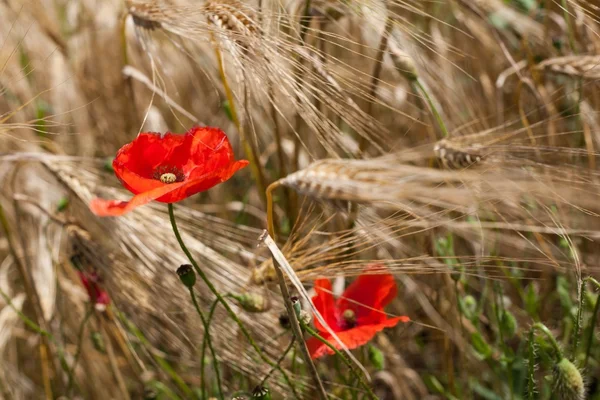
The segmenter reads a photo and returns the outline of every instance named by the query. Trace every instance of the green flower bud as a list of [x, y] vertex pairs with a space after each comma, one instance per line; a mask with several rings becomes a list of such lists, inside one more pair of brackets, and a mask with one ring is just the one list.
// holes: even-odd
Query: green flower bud
[[290, 319], [288, 314], [284, 310], [279, 316], [279, 323], [281, 327], [285, 329], [289, 329], [291, 327], [290, 323]]
[[241, 307], [246, 311], [255, 313], [267, 311], [269, 307], [269, 304], [265, 296], [257, 293], [246, 293], [239, 295], [233, 295], [232, 297], [236, 299]]
[[252, 395], [252, 399], [259, 400], [271, 400], [271, 396], [270, 392], [267, 387], [262, 386], [258, 386], [253, 390]]
[[380, 371], [384, 369], [385, 367], [385, 358], [383, 352], [378, 348], [372, 345], [369, 345], [368, 350], [368, 354], [370, 362], [371, 362], [376, 369]]
[[196, 276], [194, 271], [192, 265], [188, 264], [182, 264], [177, 270], [177, 274], [182, 282], [187, 288], [191, 288], [195, 285], [196, 281]]
[[554, 391], [559, 399], [564, 400], [585, 400], [585, 388], [583, 378], [580, 372], [576, 366], [566, 358], [562, 358], [554, 367], [553, 376], [553, 381]]

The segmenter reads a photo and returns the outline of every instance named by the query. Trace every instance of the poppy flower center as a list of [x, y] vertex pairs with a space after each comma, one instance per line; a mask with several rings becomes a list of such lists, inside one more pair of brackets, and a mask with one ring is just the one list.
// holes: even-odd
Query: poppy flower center
[[343, 325], [345, 329], [350, 329], [356, 326], [356, 315], [354, 311], [350, 309], [347, 309], [343, 312], [342, 317], [343, 321]]
[[169, 184], [177, 182], [182, 182], [185, 180], [185, 176], [182, 171], [178, 168], [169, 166], [158, 166], [153, 173], [152, 178], [161, 181], [162, 183]]

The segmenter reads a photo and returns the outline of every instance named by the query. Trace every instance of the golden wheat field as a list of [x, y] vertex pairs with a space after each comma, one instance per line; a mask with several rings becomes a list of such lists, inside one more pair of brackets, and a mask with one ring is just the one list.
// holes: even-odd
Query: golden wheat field
[[0, 399], [326, 400], [521, 400], [600, 400], [600, 39], [600, 0], [2, 0], [0, 4]]

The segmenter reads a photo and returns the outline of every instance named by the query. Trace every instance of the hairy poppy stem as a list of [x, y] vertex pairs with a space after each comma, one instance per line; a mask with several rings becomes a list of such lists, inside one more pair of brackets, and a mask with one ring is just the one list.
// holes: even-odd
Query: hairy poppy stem
[[[594, 337], [595, 326], [598, 312], [600, 307], [600, 294], [596, 300], [593, 312], [592, 317], [590, 324], [590, 330], [588, 335], [588, 339], [587, 343], [586, 348], [585, 358], [583, 366], [584, 370], [587, 366]], [[586, 277], [582, 282], [580, 292], [580, 297], [578, 313], [577, 328], [575, 332], [575, 337], [577, 338], [579, 332], [580, 326], [581, 316], [583, 305], [583, 298], [585, 290], [585, 286], [587, 282], [593, 283], [596, 287], [600, 289], [600, 284], [597, 280], [592, 277]], [[574, 344], [573, 356], [574, 356], [578, 345]]]
[[[277, 365], [265, 356], [248, 331], [245, 326], [221, 294], [220, 294], [212, 283], [201, 269], [193, 257], [183, 240], [178, 229], [174, 213], [174, 208], [173, 203], [169, 203], [168, 208], [169, 216], [173, 231], [181, 248], [186, 255], [196, 272], [221, 304], [222, 304], [230, 316], [238, 326], [243, 334], [262, 360], [272, 367]], [[300, 399], [288, 375], [281, 367], [277, 366], [277, 367], [296, 398]]]
[[347, 357], [336, 348], [331, 343], [321, 336], [320, 336], [318, 332], [310, 326], [306, 324], [302, 323], [302, 328], [314, 337], [320, 341], [332, 350], [337, 355], [342, 358], [344, 362], [359, 382], [359, 383], [366, 391], [369, 397], [373, 400], [378, 400], [377, 396], [373, 392], [371, 388], [364, 380], [360, 373], [355, 369], [350, 361]]
[[[197, 312], [201, 319], [204, 329], [204, 337], [211, 353], [212, 358], [213, 362], [213, 367], [215, 371], [217, 385], [220, 399], [224, 399], [222, 390], [220, 374], [218, 362], [212, 343], [210, 336], [209, 327], [207, 320], [201, 310], [198, 304], [196, 296], [193, 290], [193, 288], [189, 288], [190, 295], [195, 308]], [[201, 377], [201, 381], [203, 385], [202, 392], [203, 390], [203, 396], [205, 388], [203, 379], [204, 377], [202, 372]], [[201, 365], [204, 365], [204, 356], [202, 354]]]
[[321, 400], [327, 400], [328, 398], [322, 382], [308, 350], [296, 312], [292, 304], [289, 291], [282, 271], [277, 261], [273, 256], [273, 262], [278, 279], [286, 310], [288, 314], [293, 334], [298, 342], [299, 346], [315, 385], [318, 395]]
[[539, 322], [537, 322], [532, 325], [531, 330], [537, 330], [542, 332], [550, 341], [550, 342], [556, 353], [556, 360], [559, 361], [563, 358], [563, 354], [561, 349], [553, 334], [550, 331], [545, 325]]
[[[212, 304], [207, 317], [207, 326], [211, 327], [210, 326], [215, 309], [219, 302], [219, 300], [215, 299]], [[205, 358], [206, 348], [208, 344], [208, 337], [206, 334], [203, 339], [201, 353], [201, 360], [203, 361]], [[204, 370], [204, 362], [202, 362], [200, 372], [200, 378], [203, 389], [203, 396], [205, 395], [204, 392], [205, 382], [204, 375], [205, 377]], [[225, 297], [229, 296], [226, 293]]]

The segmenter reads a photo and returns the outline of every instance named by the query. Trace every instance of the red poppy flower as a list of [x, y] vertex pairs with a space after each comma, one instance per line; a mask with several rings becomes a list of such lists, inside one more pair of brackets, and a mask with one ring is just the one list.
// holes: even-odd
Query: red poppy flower
[[[359, 276], [345, 291], [341, 297], [334, 301], [331, 282], [327, 279], [316, 279], [314, 286], [317, 295], [312, 299], [315, 307], [321, 314], [329, 326], [343, 343], [350, 349], [356, 348], [370, 341], [376, 333], [386, 328], [393, 327], [399, 322], [409, 322], [409, 318], [405, 316], [388, 318], [383, 310], [385, 306], [391, 302], [397, 293], [397, 287], [392, 274], [370, 274], [383, 267], [378, 265], [369, 267], [366, 273]], [[306, 342], [312, 359], [328, 354], [334, 354], [333, 350], [315, 338], [311, 338]], [[315, 318], [315, 327], [323, 337], [337, 348], [341, 348], [339, 344], [327, 331], [319, 321]]]
[[91, 211], [100, 216], [119, 216], [153, 200], [166, 203], [178, 202], [192, 195], [209, 189], [229, 179], [235, 172], [249, 164], [246, 160], [235, 161], [230, 142], [224, 132], [217, 128], [203, 127], [195, 127], [183, 135], [168, 133], [163, 135], [156, 133], [141, 133], [134, 141], [123, 146], [112, 163], [115, 173], [125, 188], [132, 192], [135, 196], [129, 201], [94, 199], [90, 205]]
[[88, 273], [81, 271], [77, 271], [80, 279], [88, 294], [89, 299], [91, 303], [95, 305], [99, 309], [103, 309], [110, 303], [110, 299], [107, 292], [102, 289], [101, 284], [101, 280], [96, 272]]

